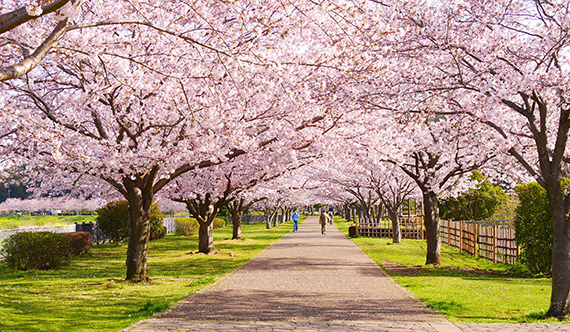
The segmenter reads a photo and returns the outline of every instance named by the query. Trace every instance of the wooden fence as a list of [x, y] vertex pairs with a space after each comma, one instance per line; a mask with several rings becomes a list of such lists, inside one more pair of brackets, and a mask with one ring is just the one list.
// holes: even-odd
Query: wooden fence
[[520, 250], [515, 241], [515, 231], [513, 227], [503, 221], [498, 223], [454, 221], [441, 220], [440, 225], [440, 235], [442, 243], [446, 244], [468, 253], [473, 256], [480, 257], [498, 263], [514, 264], [517, 260]]
[[[515, 241], [515, 231], [510, 222], [511, 221], [482, 221], [474, 222], [441, 220], [439, 233], [442, 243], [468, 253], [473, 256], [483, 258], [498, 263], [514, 264], [517, 260], [520, 250]], [[423, 216], [411, 216], [410, 218], [404, 217], [400, 219], [402, 238], [411, 239], [418, 239], [422, 240], [426, 238], [425, 231], [423, 224]], [[390, 221], [382, 220], [379, 226], [361, 225], [357, 225], [357, 231], [359, 235], [366, 237], [387, 238], [391, 238], [393, 233]]]
[[[418, 239], [422, 240], [425, 239], [425, 230], [423, 224], [423, 216], [412, 216], [408, 217], [400, 217], [400, 225], [402, 238], [409, 239]], [[365, 237], [389, 238], [393, 238], [393, 230], [391, 225], [391, 221], [383, 219], [378, 226], [362, 225], [358, 223], [357, 230], [358, 234]]]

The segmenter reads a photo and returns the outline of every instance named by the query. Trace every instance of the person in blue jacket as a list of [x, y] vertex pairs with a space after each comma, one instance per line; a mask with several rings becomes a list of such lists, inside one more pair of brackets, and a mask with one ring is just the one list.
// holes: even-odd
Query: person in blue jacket
[[297, 232], [298, 230], [298, 222], [300, 218], [299, 214], [296, 209], [292, 215], [293, 227], [293, 232]]

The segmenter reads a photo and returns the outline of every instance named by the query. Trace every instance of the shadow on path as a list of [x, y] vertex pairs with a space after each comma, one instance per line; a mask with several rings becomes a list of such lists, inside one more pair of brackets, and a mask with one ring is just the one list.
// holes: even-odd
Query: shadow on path
[[425, 321], [439, 321], [443, 319], [440, 315], [411, 299], [383, 274], [379, 267], [356, 245], [334, 226], [328, 226], [327, 235], [320, 235], [320, 226], [316, 217], [310, 217], [303, 223], [298, 232], [289, 234], [252, 260], [242, 268], [210, 289], [199, 292], [181, 302], [159, 317], [189, 320], [291, 320], [314, 321], [351, 320]]

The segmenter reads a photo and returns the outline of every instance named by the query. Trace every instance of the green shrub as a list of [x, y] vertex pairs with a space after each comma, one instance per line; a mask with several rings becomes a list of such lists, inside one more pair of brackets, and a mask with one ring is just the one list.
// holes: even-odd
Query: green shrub
[[492, 218], [502, 205], [506, 205], [510, 199], [505, 193], [501, 187], [494, 185], [481, 173], [477, 171], [473, 171], [470, 177], [471, 181], [480, 181], [476, 188], [472, 188], [466, 193], [461, 195], [456, 198], [451, 197], [439, 204], [440, 218], [456, 220], [488, 220]]
[[[515, 186], [515, 190], [518, 195], [520, 203], [515, 210], [516, 214], [514, 222], [515, 232], [515, 240], [522, 250], [519, 257], [521, 263], [534, 273], [551, 273], [552, 261], [553, 226], [551, 213], [545, 189], [535, 182]], [[570, 188], [570, 182], [567, 178], [562, 181], [562, 190]]]
[[97, 210], [97, 217], [96, 219], [98, 226], [104, 234], [110, 237], [115, 242], [120, 245], [123, 241], [127, 239], [129, 235], [129, 216], [128, 201], [123, 200], [109, 202], [105, 207]]
[[21, 232], [12, 235], [3, 242], [4, 246], [1, 251], [6, 260], [7, 265], [12, 268], [19, 270], [27, 270], [31, 269], [42, 270], [47, 270], [55, 268], [61, 263], [67, 260], [72, 253], [72, 250], [69, 238], [61, 235], [50, 232]]
[[217, 229], [225, 227], [226, 222], [225, 221], [224, 219], [220, 218], [215, 218], [213, 222], [213, 229]]
[[158, 203], [152, 203], [149, 213], [150, 217], [150, 240], [155, 240], [162, 239], [166, 235], [167, 229], [163, 226], [163, 222], [164, 216], [159, 207]]
[[[108, 236], [119, 245], [128, 238], [130, 226], [129, 221], [129, 208], [128, 201], [124, 200], [109, 202], [106, 206], [98, 210], [97, 211], [97, 223], [102, 232]], [[163, 227], [163, 215], [157, 203], [152, 203], [149, 213], [150, 219], [150, 240], [153, 240], [163, 238], [167, 231]]]
[[176, 218], [175, 220], [174, 218], [175, 227], [175, 231], [176, 235], [183, 236], [191, 236], [197, 234], [197, 233], [199, 229], [199, 225], [198, 221], [194, 218]]

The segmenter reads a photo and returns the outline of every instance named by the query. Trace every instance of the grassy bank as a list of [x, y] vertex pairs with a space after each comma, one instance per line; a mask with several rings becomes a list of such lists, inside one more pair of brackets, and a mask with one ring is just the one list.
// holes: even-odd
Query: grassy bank
[[219, 253], [212, 255], [190, 254], [197, 249], [197, 237], [181, 237], [170, 234], [161, 240], [150, 242], [148, 270], [153, 281], [149, 284], [134, 284], [123, 282], [125, 275], [126, 244], [120, 247], [110, 244], [93, 247], [89, 254], [73, 259], [69, 265], [50, 271], [34, 271], [18, 272], [10, 270], [5, 264], [0, 264], [0, 331], [117, 331], [168, 307], [174, 303], [209, 285], [246, 262], [268, 246], [289, 232], [292, 227], [290, 222], [267, 231], [264, 224], [244, 225], [242, 232], [243, 240], [231, 240], [232, 228], [228, 226], [214, 231], [214, 244]]
[[[547, 277], [534, 277], [527, 274], [519, 267], [493, 263], [489, 261], [475, 258], [448, 246], [442, 245], [442, 266], [425, 266], [426, 242], [419, 240], [403, 240], [401, 244], [393, 244], [391, 239], [382, 239], [357, 237], [353, 239], [372, 259], [386, 270], [398, 283], [412, 292], [430, 307], [440, 312], [453, 322], [559, 322], [555, 319], [541, 319], [548, 309], [551, 289], [551, 279]], [[349, 223], [342, 219], [334, 219], [340, 229], [347, 234]]]
[[0, 216], [0, 230], [40, 226], [54, 226], [85, 222], [95, 222], [96, 216], [86, 215], [70, 215], [68, 216]]

